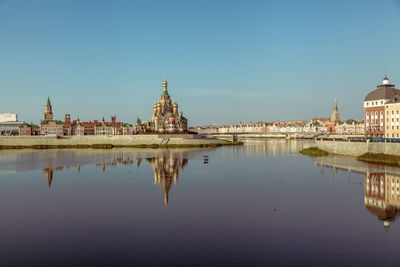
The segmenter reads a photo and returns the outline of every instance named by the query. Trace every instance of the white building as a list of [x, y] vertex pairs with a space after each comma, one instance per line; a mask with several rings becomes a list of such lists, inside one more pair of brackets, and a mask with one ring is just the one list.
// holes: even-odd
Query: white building
[[0, 122], [14, 122], [18, 121], [17, 114], [5, 113], [0, 113]]

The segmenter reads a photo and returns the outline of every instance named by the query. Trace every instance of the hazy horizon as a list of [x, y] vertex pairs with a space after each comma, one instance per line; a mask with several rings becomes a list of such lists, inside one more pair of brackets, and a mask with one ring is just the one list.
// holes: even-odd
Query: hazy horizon
[[17, 1], [0, 0], [0, 33], [3, 38], [0, 43], [0, 87], [4, 96], [0, 100], [0, 113], [17, 113], [20, 120], [38, 123], [43, 117], [45, 101], [50, 97], [56, 119], [63, 120], [66, 113], [71, 114], [72, 119], [91, 120], [109, 119], [112, 114], [120, 121], [134, 123], [138, 115], [144, 120], [150, 120], [153, 102], [161, 94], [163, 77], [166, 73], [172, 99], [176, 100], [191, 125], [246, 123], [251, 121], [308, 120], [317, 117], [330, 117], [336, 96], [341, 119], [362, 119], [362, 101], [367, 93], [380, 84], [386, 72], [395, 87], [400, 88], [400, 34], [400, 1], [157, 1]]

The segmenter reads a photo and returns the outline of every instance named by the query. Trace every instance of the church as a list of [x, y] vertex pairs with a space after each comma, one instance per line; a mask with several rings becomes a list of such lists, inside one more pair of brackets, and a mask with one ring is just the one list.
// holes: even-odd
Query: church
[[153, 113], [151, 118], [149, 122], [143, 122], [138, 118], [134, 128], [137, 133], [143, 132], [150, 133], [180, 133], [187, 132], [188, 128], [188, 120], [183, 116], [183, 112], [179, 113], [178, 109], [178, 105], [175, 100], [173, 104], [171, 98], [168, 92], [168, 83], [165, 79], [163, 82], [163, 91], [160, 96], [158, 100], [154, 103], [153, 108]]

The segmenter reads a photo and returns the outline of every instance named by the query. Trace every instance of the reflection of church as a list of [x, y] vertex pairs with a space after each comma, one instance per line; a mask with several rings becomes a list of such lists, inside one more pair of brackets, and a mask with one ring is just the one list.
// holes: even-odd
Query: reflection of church
[[[146, 157], [146, 162], [150, 164], [154, 172], [154, 183], [160, 186], [164, 194], [164, 202], [167, 207], [169, 199], [169, 192], [173, 184], [177, 184], [180, 174], [188, 163], [188, 160], [184, 154], [180, 153], [172, 153], [157, 153], [156, 156], [152, 155], [150, 157]], [[137, 157], [134, 161], [131, 157], [123, 156], [118, 156], [107, 159], [99, 159], [94, 163], [97, 167], [101, 168], [103, 172], [106, 170], [106, 166], [110, 166], [115, 167], [119, 165], [130, 165], [135, 162], [138, 168], [140, 167], [142, 161], [142, 157]], [[65, 168], [70, 168], [71, 165], [67, 164], [44, 168], [43, 170], [45, 174], [47, 182], [49, 188], [51, 188], [55, 171], [63, 170]], [[79, 172], [83, 164], [76, 164], [76, 168]]]
[[183, 158], [162, 157], [154, 158], [147, 158], [146, 161], [151, 164], [154, 172], [154, 184], [158, 184], [164, 192], [164, 202], [167, 206], [169, 199], [169, 191], [172, 185], [171, 183], [176, 184], [179, 178], [179, 172], [182, 172], [184, 167], [188, 162], [188, 160]]
[[47, 179], [48, 187], [51, 188], [51, 185], [53, 177], [54, 169], [52, 168], [47, 168], [43, 171], [45, 171], [46, 179]]
[[369, 212], [377, 216], [381, 220], [382, 220], [385, 228], [388, 229], [390, 225], [390, 222], [395, 220], [398, 215], [400, 215], [400, 191], [399, 193], [400, 176], [386, 173], [366, 173], [364, 187], [365, 187], [364, 202], [365, 206]]

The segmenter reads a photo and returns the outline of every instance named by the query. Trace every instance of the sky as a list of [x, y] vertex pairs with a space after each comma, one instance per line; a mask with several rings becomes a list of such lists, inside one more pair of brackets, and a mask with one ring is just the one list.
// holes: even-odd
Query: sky
[[366, 94], [376, 88], [385, 75], [400, 89], [400, 0], [327, 1], [266, 1], [201, 0], [163, 1], [148, 0], [132, 1], [89, 1], [72, 0], [42, 1], [0, 0], [0, 113], [17, 113], [20, 120], [39, 123], [42, 118], [47, 97], [51, 99], [55, 119], [63, 120], [66, 113], [71, 114], [72, 119], [91, 120], [110, 119], [110, 115], [116, 115], [118, 121], [134, 123], [138, 115], [143, 120], [149, 120], [152, 114], [152, 106], [162, 91], [162, 80], [167, 76], [170, 94], [189, 121], [189, 125], [228, 124], [244, 122], [287, 120], [307, 120], [317, 117], [331, 117], [335, 96], [342, 119], [360, 119], [362, 115], [362, 102]]

